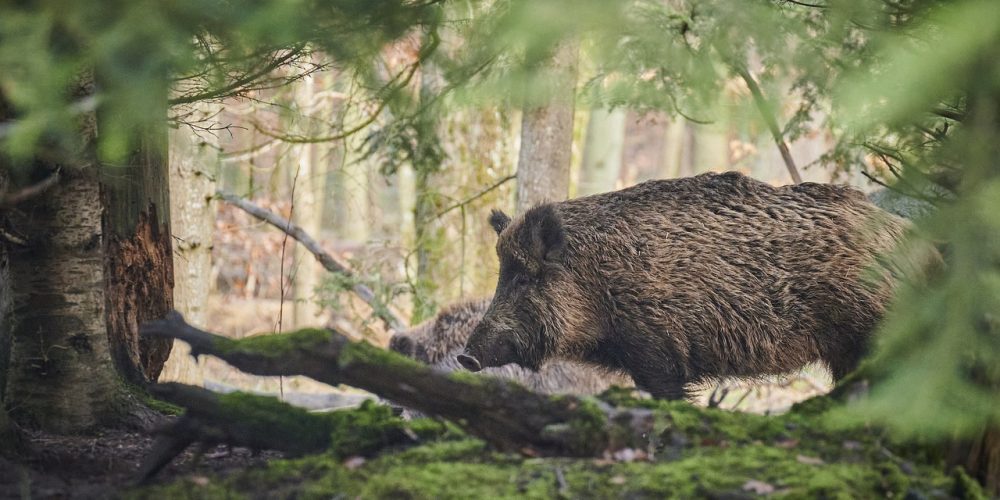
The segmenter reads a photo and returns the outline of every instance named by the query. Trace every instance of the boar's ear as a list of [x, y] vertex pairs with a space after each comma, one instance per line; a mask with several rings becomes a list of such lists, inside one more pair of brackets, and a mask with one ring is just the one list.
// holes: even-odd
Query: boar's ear
[[529, 228], [531, 241], [530, 246], [533, 256], [541, 262], [561, 262], [565, 246], [565, 232], [561, 220], [552, 205], [542, 205], [529, 210], [525, 216], [524, 225]]
[[491, 225], [498, 235], [509, 225], [511, 218], [501, 210], [493, 209], [490, 214], [489, 219], [489, 224]]
[[393, 351], [405, 355], [409, 357], [413, 357], [416, 351], [416, 347], [414, 341], [410, 336], [403, 334], [395, 334], [390, 338], [389, 348]]

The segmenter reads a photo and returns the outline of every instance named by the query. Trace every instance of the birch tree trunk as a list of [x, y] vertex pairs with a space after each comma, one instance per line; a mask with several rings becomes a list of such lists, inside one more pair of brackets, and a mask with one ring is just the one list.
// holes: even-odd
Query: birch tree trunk
[[578, 56], [578, 45], [570, 42], [560, 46], [546, 71], [551, 78], [553, 91], [566, 91], [552, 97], [548, 103], [524, 109], [522, 117], [521, 142], [518, 160], [517, 201], [517, 212], [521, 213], [542, 202], [565, 200], [569, 191], [569, 177], [572, 143], [575, 90]]
[[[82, 161], [79, 165], [47, 165], [41, 162], [33, 167], [32, 174], [43, 174], [60, 168], [61, 178], [58, 185], [18, 205], [18, 210], [5, 212], [6, 226], [19, 230], [19, 244], [4, 238], [5, 253], [8, 258], [5, 290], [8, 302], [0, 336], [8, 347], [3, 393], [4, 403], [18, 421], [34, 426], [65, 432], [91, 427], [113, 408], [119, 392], [106, 323], [104, 238], [99, 167], [93, 162]], [[96, 135], [95, 116], [91, 113], [81, 117], [81, 147], [89, 150]], [[80, 96], [92, 92], [92, 79], [85, 77], [80, 86]], [[4, 169], [14, 168], [9, 164], [3, 164]]]
[[[2, 214], [8, 225], [23, 231], [22, 243], [3, 242], [8, 260], [9, 314], [4, 318], [2, 336], [10, 342], [4, 401], [17, 421], [55, 432], [73, 432], [113, 422], [129, 414], [121, 377], [139, 385], [157, 378], [171, 343], [138, 338], [138, 324], [162, 316], [171, 309], [172, 273], [167, 194], [165, 121], [135, 133], [134, 150], [128, 153], [125, 166], [102, 166], [93, 159], [94, 143], [99, 127], [99, 112], [80, 115], [80, 140], [82, 155], [63, 165], [51, 165], [39, 159], [33, 167], [39, 174], [60, 169], [60, 181], [56, 186], [20, 203], [17, 210]], [[90, 95], [94, 91], [91, 77], [82, 78], [78, 95]]]
[[9, 282], [11, 287], [10, 354], [5, 402], [15, 418], [26, 424], [61, 432], [70, 432], [94, 426], [113, 406], [119, 393], [106, 322], [105, 273], [102, 221], [101, 190], [95, 165], [80, 168], [63, 167], [61, 184], [24, 204], [20, 208], [31, 215], [24, 226], [27, 246], [10, 250]]
[[579, 184], [577, 191], [580, 196], [600, 193], [615, 190], [621, 172], [626, 120], [626, 111], [621, 108], [611, 110], [602, 107], [592, 109], [587, 127]]

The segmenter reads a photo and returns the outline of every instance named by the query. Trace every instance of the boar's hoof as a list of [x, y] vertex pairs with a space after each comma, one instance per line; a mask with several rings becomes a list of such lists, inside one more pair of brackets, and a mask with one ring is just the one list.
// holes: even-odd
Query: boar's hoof
[[457, 356], [457, 360], [463, 367], [472, 372], [479, 372], [482, 368], [481, 363], [474, 357], [470, 355], [466, 354], [460, 354]]

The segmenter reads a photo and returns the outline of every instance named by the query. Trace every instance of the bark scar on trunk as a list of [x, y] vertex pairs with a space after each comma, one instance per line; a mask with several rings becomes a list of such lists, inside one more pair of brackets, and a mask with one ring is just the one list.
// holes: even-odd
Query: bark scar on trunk
[[144, 338], [139, 336], [139, 325], [149, 320], [162, 317], [173, 308], [173, 297], [163, 292], [173, 290], [173, 271], [170, 236], [167, 228], [157, 224], [157, 207], [151, 202], [145, 211], [141, 212], [133, 236], [124, 238], [110, 233], [107, 238], [106, 271], [107, 290], [106, 297], [108, 335], [114, 359], [119, 370], [131, 382], [142, 385], [156, 380], [171, 350], [172, 342], [167, 339]]

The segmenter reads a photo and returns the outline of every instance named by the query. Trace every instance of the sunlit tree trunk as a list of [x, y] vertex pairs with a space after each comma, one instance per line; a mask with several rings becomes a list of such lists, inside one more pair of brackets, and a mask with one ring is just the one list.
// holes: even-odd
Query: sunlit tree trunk
[[620, 176], [625, 135], [626, 111], [621, 108], [611, 110], [604, 108], [594, 108], [591, 112], [587, 127], [578, 191], [578, 194], [582, 196], [610, 191], [615, 189]]
[[[216, 211], [213, 201], [219, 170], [219, 147], [217, 135], [210, 133], [198, 134], [190, 127], [183, 124], [170, 130], [170, 193], [171, 227], [174, 239], [174, 307], [193, 325], [206, 325], [206, 310], [211, 284], [211, 254]], [[188, 346], [182, 342], [175, 342], [160, 377], [160, 381], [175, 381], [198, 385], [204, 382], [202, 362], [190, 356]], [[205, 119], [217, 115], [220, 105], [200, 104], [193, 119]]]
[[[318, 156], [319, 144], [303, 144], [298, 147], [298, 179], [295, 188], [294, 209], [292, 215], [293, 222], [301, 227], [309, 234], [319, 237], [321, 229], [323, 206], [322, 192], [325, 185], [325, 170], [320, 165]], [[293, 315], [293, 328], [317, 325], [319, 310], [315, 301], [314, 292], [319, 284], [322, 271], [312, 254], [301, 245], [295, 245], [293, 249], [294, 272], [292, 281]], [[318, 76], [314, 73], [304, 77], [300, 84], [296, 98], [304, 116], [317, 116], [321, 114], [316, 108], [314, 101], [318, 88]], [[323, 133], [307, 127], [307, 135], [317, 135]]]
[[568, 196], [574, 113], [576, 72], [578, 60], [578, 46], [574, 43], [566, 43], [557, 50], [547, 70], [553, 81], [552, 89], [565, 92], [552, 96], [550, 102], [523, 109], [517, 176], [517, 212], [523, 212], [533, 206], [546, 201], [562, 201]]

